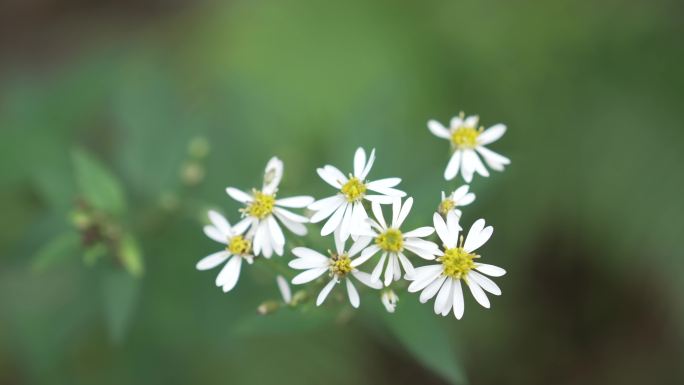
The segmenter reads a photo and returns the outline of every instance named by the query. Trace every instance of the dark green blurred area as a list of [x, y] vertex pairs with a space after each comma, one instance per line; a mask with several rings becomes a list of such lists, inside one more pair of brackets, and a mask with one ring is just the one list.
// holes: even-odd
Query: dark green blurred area
[[[684, 95], [683, 5], [673, 1], [562, 1], [289, 2], [257, 1], [165, 6], [150, 2], [151, 12], [131, 3], [94, 5], [76, 2], [65, 10], [48, 1], [44, 11], [55, 18], [4, 24], [0, 88], [0, 384], [220, 384], [381, 384], [385, 383], [560, 384], [684, 384], [684, 289], [683, 202], [684, 128], [681, 117]], [[206, 208], [218, 208], [236, 222], [239, 206], [225, 195], [225, 186], [257, 187], [265, 162], [275, 154], [285, 162], [282, 196], [306, 194], [322, 198], [331, 192], [314, 171], [327, 162], [349, 171], [355, 147], [376, 148], [378, 157], [370, 177], [402, 177], [401, 187], [417, 200], [407, 226], [429, 225], [441, 191], [459, 186], [442, 178], [449, 146], [429, 133], [425, 123], [432, 117], [444, 122], [460, 111], [480, 115], [483, 124], [507, 123], [509, 132], [490, 148], [513, 159], [506, 172], [475, 180], [471, 187], [479, 198], [464, 210], [464, 223], [483, 217], [496, 228], [492, 239], [481, 251], [486, 260], [509, 271], [498, 282], [503, 291], [486, 311], [467, 295], [464, 320], [434, 316], [431, 303], [419, 306], [415, 295], [401, 294], [397, 314], [385, 315], [377, 292], [364, 291], [358, 312], [334, 300], [318, 309], [282, 309], [270, 316], [256, 315], [259, 303], [279, 297], [271, 272], [256, 265], [244, 269], [236, 290], [226, 295], [213, 285], [216, 272], [197, 272], [194, 263], [217, 248], [200, 232]], [[81, 251], [47, 268], [36, 268], [36, 256], [56, 237], [74, 231], [69, 219], [80, 196], [71, 155], [81, 148], [107, 167], [122, 186], [127, 203], [119, 223], [137, 239], [144, 262], [144, 274], [136, 279], [105, 259], [87, 267]], [[200, 183], [187, 183], [188, 145], [197, 137], [207, 138], [211, 153], [196, 165], [205, 173]], [[12, 39], [12, 29], [34, 32], [42, 44], [28, 45], [29, 38]], [[307, 242], [329, 247], [312, 224]]]

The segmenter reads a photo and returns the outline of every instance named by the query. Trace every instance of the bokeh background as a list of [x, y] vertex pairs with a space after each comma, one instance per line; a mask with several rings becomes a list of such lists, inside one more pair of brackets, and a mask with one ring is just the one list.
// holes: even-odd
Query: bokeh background
[[[8, 0], [0, 7], [0, 384], [385, 384], [411, 383], [432, 384], [684, 384], [684, 248], [682, 241], [684, 63], [682, 3], [668, 0], [452, 1], [154, 1]], [[507, 171], [476, 179], [471, 187], [479, 198], [463, 212], [465, 224], [484, 216], [496, 231], [482, 253], [489, 262], [505, 267], [509, 273], [497, 281], [505, 294], [492, 298], [492, 310], [482, 309], [467, 295], [464, 320], [437, 317], [411, 295], [401, 293], [397, 314], [387, 315], [376, 292], [364, 291], [358, 312], [332, 297], [323, 308], [282, 308], [264, 317], [255, 313], [258, 304], [279, 298], [272, 272], [259, 263], [244, 270], [236, 290], [224, 295], [213, 283], [216, 272], [197, 272], [193, 265], [217, 247], [200, 232], [207, 208], [218, 208], [236, 222], [239, 207], [224, 194], [225, 186], [258, 187], [265, 161], [277, 154], [286, 164], [281, 194], [325, 196], [331, 190], [315, 175], [315, 168], [329, 162], [349, 171], [355, 147], [377, 148], [378, 158], [371, 177], [399, 176], [416, 202], [407, 226], [428, 225], [442, 190], [452, 191], [461, 182], [442, 180], [449, 146], [427, 132], [427, 119], [446, 121], [461, 110], [479, 115], [484, 126], [505, 122], [510, 131], [490, 148], [513, 159]], [[330, 247], [311, 225], [311, 237], [294, 242]]]

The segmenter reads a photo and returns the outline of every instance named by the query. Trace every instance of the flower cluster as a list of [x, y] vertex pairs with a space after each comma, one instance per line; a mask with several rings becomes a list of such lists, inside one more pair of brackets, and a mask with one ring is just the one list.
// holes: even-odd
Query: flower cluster
[[[216, 278], [216, 285], [228, 292], [237, 285], [243, 259], [250, 264], [258, 258], [270, 259], [273, 254], [283, 257], [287, 243], [281, 225], [297, 236], [307, 236], [307, 223], [322, 223], [320, 236], [333, 236], [334, 250], [322, 251], [307, 247], [293, 247], [288, 267], [298, 272], [290, 282], [295, 285], [315, 283], [321, 285], [314, 303], [319, 307], [338, 284], [344, 284], [349, 303], [355, 308], [360, 307], [360, 296], [356, 284], [381, 291], [380, 300], [388, 312], [394, 312], [400, 299], [394, 291], [404, 288], [411, 293], [420, 292], [419, 301], [424, 303], [434, 298], [434, 313], [445, 316], [452, 312], [458, 320], [464, 313], [464, 284], [480, 305], [489, 309], [490, 303], [486, 293], [500, 296], [501, 290], [489, 277], [504, 276], [505, 270], [496, 266], [479, 262], [481, 255], [476, 253], [492, 236], [493, 226], [486, 226], [484, 219], [478, 219], [471, 226], [465, 237], [461, 234], [461, 209], [477, 198], [466, 183], [448, 195], [443, 192], [430, 226], [407, 229], [403, 225], [412, 210], [414, 199], [398, 188], [402, 179], [395, 177], [371, 179], [371, 171], [376, 158], [375, 148], [368, 155], [362, 147], [354, 153], [352, 171], [346, 175], [338, 167], [326, 165], [316, 170], [321, 179], [335, 189], [333, 195], [317, 200], [309, 196], [276, 197], [284, 169], [283, 162], [274, 156], [267, 164], [261, 189], [252, 189], [250, 193], [233, 187], [225, 189], [229, 196], [244, 205], [241, 220], [233, 226], [215, 210], [208, 213], [211, 224], [204, 227], [205, 235], [224, 245], [223, 249], [204, 258], [197, 263], [197, 270], [206, 270], [225, 264]], [[478, 126], [479, 117], [461, 114], [452, 119], [448, 128], [432, 119], [427, 125], [430, 132], [449, 141], [452, 152], [444, 173], [445, 180], [452, 180], [460, 173], [465, 182], [470, 183], [475, 173], [485, 177], [490, 176], [485, 164], [492, 170], [501, 171], [511, 160], [484, 147], [500, 138], [506, 132], [506, 126], [498, 124], [486, 129]], [[278, 275], [277, 282], [285, 305], [294, 306], [307, 295], [293, 295], [284, 277]], [[271, 307], [263, 304], [259, 312], [266, 314]], [[422, 260], [429, 263], [416, 267], [414, 263]], [[291, 209], [307, 210], [296, 214]], [[384, 211], [392, 213], [387, 218]]]

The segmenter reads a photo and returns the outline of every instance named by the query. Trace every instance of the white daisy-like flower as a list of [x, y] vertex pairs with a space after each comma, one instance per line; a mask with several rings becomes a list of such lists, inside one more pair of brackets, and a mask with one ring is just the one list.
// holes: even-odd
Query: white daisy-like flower
[[328, 272], [331, 279], [324, 287], [319, 294], [315, 305], [320, 306], [325, 300], [335, 285], [345, 280], [349, 301], [354, 308], [358, 308], [360, 304], [359, 294], [350, 277], [352, 276], [357, 280], [365, 285], [378, 290], [383, 286], [378, 282], [373, 284], [369, 274], [358, 270], [356, 266], [352, 266], [352, 258], [360, 252], [368, 243], [360, 240], [354, 243], [349, 250], [345, 252], [345, 241], [341, 239], [340, 232], [336, 231], [334, 235], [336, 252], [329, 252], [331, 256], [327, 257], [317, 251], [303, 247], [294, 248], [292, 252], [297, 258], [288, 263], [291, 268], [305, 271], [294, 277], [292, 283], [298, 285], [312, 281]]
[[283, 172], [283, 162], [274, 156], [268, 163], [265, 170], [263, 186], [261, 190], [253, 189], [250, 194], [233, 187], [228, 187], [226, 191], [230, 197], [246, 205], [241, 211], [244, 217], [249, 220], [249, 228], [248, 237], [253, 239], [253, 245], [254, 255], [262, 255], [267, 258], [271, 257], [274, 251], [279, 256], [283, 256], [285, 238], [279, 222], [295, 234], [302, 236], [307, 234], [307, 230], [303, 223], [308, 223], [308, 218], [294, 213], [284, 208], [305, 208], [313, 202], [313, 198], [309, 196], [298, 196], [280, 199], [276, 199], [276, 195]]
[[444, 176], [446, 180], [451, 180], [457, 176], [460, 171], [464, 180], [469, 184], [475, 172], [485, 177], [490, 175], [478, 155], [482, 156], [489, 167], [497, 171], [503, 171], [505, 165], [511, 164], [509, 159], [484, 147], [486, 145], [492, 143], [502, 137], [506, 130], [506, 126], [502, 124], [497, 124], [485, 130], [482, 126], [478, 129], [479, 116], [466, 116], [462, 113], [458, 116], [453, 118], [448, 129], [435, 120], [430, 120], [427, 125], [430, 131], [436, 136], [450, 141], [453, 152], [445, 170]]
[[399, 299], [395, 292], [391, 289], [383, 290], [381, 297], [381, 301], [387, 312], [394, 313]]
[[225, 249], [206, 256], [197, 263], [196, 268], [199, 270], [206, 270], [211, 269], [227, 261], [227, 262], [216, 278], [216, 285], [223, 288], [223, 292], [228, 292], [234, 288], [238, 280], [243, 259], [252, 264], [254, 256], [251, 251], [251, 241], [242, 235], [249, 225], [248, 221], [244, 220], [233, 226], [220, 214], [214, 211], [209, 211], [208, 215], [212, 225], [206, 225], [203, 229], [205, 234], [210, 238], [215, 241], [226, 245]]
[[413, 282], [409, 285], [408, 292], [417, 292], [423, 290], [419, 298], [421, 303], [425, 303], [436, 295], [434, 306], [435, 313], [445, 316], [452, 310], [456, 318], [460, 319], [464, 312], [464, 301], [461, 281], [465, 282], [476, 301], [485, 308], [490, 308], [490, 303], [485, 291], [495, 295], [501, 295], [501, 290], [492, 280], [485, 276], [499, 277], [505, 274], [505, 270], [497, 266], [475, 262], [481, 256], [474, 253], [480, 246], [487, 242], [493, 232], [492, 226], [485, 227], [485, 219], [479, 219], [472, 225], [464, 242], [462, 235], [459, 242], [459, 235], [460, 227], [455, 213], [449, 212], [446, 221], [436, 212], [433, 217], [434, 225], [438, 235], [444, 244], [444, 254], [436, 260], [441, 263], [416, 268], [414, 274], [407, 278]]
[[[401, 182], [401, 178], [388, 178], [371, 181], [366, 180], [375, 159], [375, 149], [373, 149], [367, 161], [364, 148], [357, 148], [354, 158], [354, 172], [347, 177], [336, 167], [329, 165], [317, 169], [319, 176], [327, 183], [339, 190], [334, 196], [319, 200], [310, 205], [309, 209], [316, 212], [311, 216], [311, 223], [317, 223], [329, 218], [321, 230], [321, 236], [329, 235], [340, 227], [342, 240], [346, 240], [350, 235], [356, 235], [357, 230], [368, 226], [365, 221], [368, 216], [363, 205], [363, 200], [385, 204], [390, 204], [394, 199], [406, 196], [405, 192], [393, 188]], [[369, 190], [377, 194], [368, 194]]]
[[389, 286], [390, 282], [400, 280], [402, 267], [407, 274], [411, 274], [414, 269], [412, 264], [403, 252], [407, 250], [426, 260], [433, 260], [436, 255], [442, 255], [438, 245], [420, 238], [430, 236], [435, 230], [431, 227], [421, 227], [405, 233], [399, 229], [411, 210], [413, 203], [413, 198], [409, 197], [402, 206], [401, 199], [396, 199], [393, 203], [393, 212], [392, 221], [388, 227], [384, 218], [381, 206], [376, 202], [372, 202], [372, 210], [376, 220], [368, 219], [371, 228], [359, 237], [359, 242], [369, 243], [374, 240], [373, 244], [364, 249], [360, 257], [352, 262], [352, 266], [357, 266], [366, 261], [378, 252], [382, 251], [381, 257], [374, 269], [371, 276], [373, 282], [378, 281], [386, 262], [384, 285]]
[[468, 192], [469, 188], [469, 185], [463, 185], [458, 188], [447, 197], [442, 190], [441, 197], [441, 201], [438, 208], [438, 212], [443, 215], [447, 215], [451, 211], [455, 212], [459, 219], [463, 213], [456, 207], [460, 207], [468, 205], [474, 201], [476, 197], [474, 193]]

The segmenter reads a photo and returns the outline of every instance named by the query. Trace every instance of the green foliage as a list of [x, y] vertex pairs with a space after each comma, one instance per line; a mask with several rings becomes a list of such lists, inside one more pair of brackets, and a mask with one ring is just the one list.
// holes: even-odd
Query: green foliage
[[72, 152], [76, 181], [80, 192], [90, 205], [105, 212], [116, 215], [122, 214], [126, 207], [126, 202], [124, 192], [117, 178], [98, 161], [84, 150], [77, 149]]
[[113, 342], [118, 343], [122, 341], [130, 324], [139, 295], [140, 287], [140, 281], [130, 274], [126, 272], [115, 270], [103, 272], [101, 276], [101, 288], [104, 307], [104, 314], [109, 336]]
[[78, 234], [74, 232], [67, 232], [56, 237], [51, 241], [42, 247], [36, 254], [33, 260], [33, 268], [37, 271], [43, 271], [60, 263], [70, 260], [76, 259], [80, 252], [80, 240]]
[[131, 234], [127, 234], [121, 239], [118, 252], [118, 255], [126, 271], [135, 277], [141, 277], [144, 272], [144, 265], [140, 248], [138, 242]]

